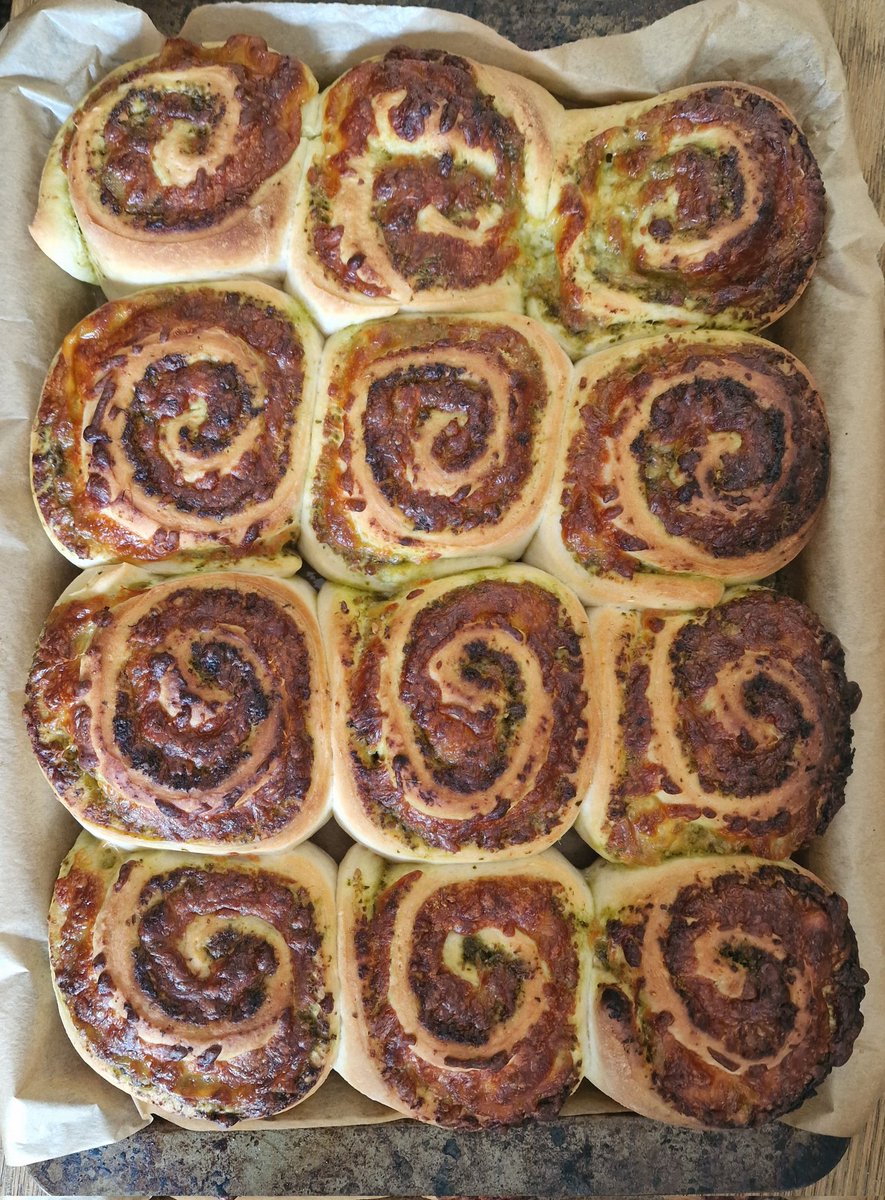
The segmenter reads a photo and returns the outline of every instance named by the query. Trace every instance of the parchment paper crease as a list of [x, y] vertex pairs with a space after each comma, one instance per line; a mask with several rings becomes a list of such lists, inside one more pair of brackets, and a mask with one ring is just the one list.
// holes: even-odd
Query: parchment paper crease
[[[825, 518], [791, 579], [847, 647], [849, 672], [863, 687], [864, 700], [855, 722], [857, 754], [846, 807], [808, 857], [809, 864], [847, 898], [870, 983], [864, 1008], [866, 1023], [852, 1058], [792, 1120], [806, 1129], [843, 1136], [859, 1129], [885, 1085], [885, 924], [879, 914], [885, 876], [881, 815], [885, 778], [885, 709], [879, 685], [885, 665], [885, 471], [883, 282], [874, 257], [884, 237], [860, 173], [849, 121], [842, 67], [823, 15], [810, 0], [705, 0], [636, 33], [583, 41], [536, 53], [523, 52], [477, 22], [432, 9], [331, 5], [222, 4], [195, 10], [182, 31], [194, 39], [220, 39], [235, 31], [257, 32], [276, 48], [305, 59], [324, 84], [357, 60], [399, 41], [448, 49], [531, 76], [566, 100], [600, 103], [654, 94], [689, 83], [734, 78], [772, 90], [795, 111], [820, 162], [831, 204], [825, 253], [806, 296], [773, 334], [802, 358], [819, 378], [833, 433], [833, 480]], [[97, 294], [64, 274], [36, 249], [27, 233], [43, 162], [54, 131], [91, 84], [117, 64], [157, 50], [163, 39], [141, 12], [107, 0], [45, 3], [5, 29], [0, 40], [0, 127], [3, 143], [0, 201], [5, 234], [0, 243], [0, 512], [0, 799], [3, 835], [0, 845], [0, 1130], [8, 1163], [18, 1165], [107, 1143], [125, 1137], [146, 1123], [129, 1099], [88, 1070], [69, 1045], [55, 1011], [45, 948], [45, 915], [58, 865], [76, 835], [73, 823], [55, 800], [31, 756], [20, 715], [24, 683], [40, 624], [72, 572], [43, 535], [28, 492], [28, 430], [46, 368], [67, 330], [99, 301]], [[387, 1111], [360, 1098], [335, 1078], [294, 1115], [293, 1123], [349, 1123], [385, 1119]]]

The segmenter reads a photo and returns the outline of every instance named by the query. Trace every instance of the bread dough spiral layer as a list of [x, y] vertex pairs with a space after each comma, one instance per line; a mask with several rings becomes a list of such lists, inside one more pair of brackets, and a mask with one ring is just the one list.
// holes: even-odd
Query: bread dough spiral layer
[[62, 127], [51, 150], [41, 181], [40, 197], [31, 232], [43, 251], [76, 277], [121, 291], [147, 284], [245, 275], [282, 279], [292, 207], [302, 168], [302, 107], [317, 91], [317, 83], [306, 65], [268, 49], [262, 38], [235, 34], [223, 44], [196, 45], [180, 38], [168, 40], [159, 55], [125, 64], [96, 85]]
[[587, 874], [595, 906], [588, 1079], [620, 1103], [655, 1120], [696, 1127], [747, 1127], [760, 1125], [795, 1109], [816, 1090], [832, 1068], [846, 1062], [863, 1023], [860, 1006], [868, 976], [859, 965], [856, 942], [844, 901], [808, 872], [790, 863], [769, 863], [752, 857], [681, 859], [661, 866], [637, 869], [598, 864]]
[[57, 548], [79, 565], [121, 560], [138, 563], [216, 559], [285, 552], [294, 556], [322, 341], [297, 301], [264, 284], [227, 282], [152, 289], [102, 306], [79, 323], [65, 339], [47, 375], [32, 434], [32, 486], [42, 520]]
[[649, 332], [664, 324], [759, 330], [772, 322], [794, 303], [809, 280], [822, 243], [826, 199], [819, 168], [791, 113], [775, 96], [739, 83], [723, 82], [685, 87], [649, 100], [595, 110], [575, 110], [565, 115], [558, 140], [549, 208], [553, 247], [536, 278], [530, 311], [549, 320], [575, 355], [601, 342]]
[[744, 851], [775, 860], [785, 858], [822, 832], [842, 805], [852, 761], [850, 716], [861, 698], [857, 685], [846, 680], [842, 647], [804, 604], [764, 588], [730, 592], [718, 607], [679, 615], [596, 609], [590, 620], [595, 682], [602, 718], [597, 768], [577, 822], [578, 833], [605, 857], [626, 863], [651, 863], [676, 854]]
[[448, 866], [394, 865], [355, 845], [339, 866], [339, 929], [342, 988], [342, 1039], [336, 1069], [361, 1092], [419, 1120], [459, 1128], [507, 1126], [538, 1116], [553, 1116], [578, 1083], [585, 1054], [588, 893], [581, 876], [554, 850], [518, 863]]
[[727, 584], [756, 581], [776, 572], [798, 554], [809, 538], [826, 493], [829, 474], [830, 439], [822, 401], [806, 368], [789, 352], [758, 337], [742, 333], [696, 332], [640, 340], [590, 356], [577, 365], [568, 403], [557, 469], [539, 528], [525, 558], [571, 584], [586, 604], [615, 604], [656, 608], [684, 608], [717, 603]]
[[550, 576], [518, 564], [421, 583], [389, 600], [328, 584], [320, 597], [320, 622], [326, 639], [333, 693], [334, 811], [337, 821], [362, 843], [390, 857], [440, 861], [523, 857], [551, 846], [573, 823], [588, 783], [595, 753], [599, 717], [590, 682], [588, 622], [577, 598]]
[[401, 317], [343, 331], [329, 339], [324, 351], [302, 524], [301, 552], [315, 569], [334, 581], [385, 592], [428, 574], [444, 574], [519, 557], [537, 525], [552, 471], [570, 363], [539, 323], [514, 314], [473, 315]]
[[322, 824], [330, 812], [330, 769], [328, 761], [328, 684], [312, 589], [303, 581], [235, 571], [211, 572], [162, 580], [130, 566], [87, 571], [60, 597], [40, 637], [28, 683], [25, 713], [35, 754], [60, 800], [87, 829], [119, 846], [157, 845], [215, 853], [278, 849], [300, 843]]
[[313, 846], [267, 856], [219, 858], [154, 850], [128, 853], [112, 849], [84, 831], [62, 865], [49, 914], [50, 959], [62, 1021], [77, 1051], [102, 1076], [160, 1114], [230, 1125], [242, 1119], [269, 1116], [298, 1104], [320, 1085], [332, 1067], [338, 1032], [334, 862]]
[[396, 47], [380, 58], [358, 64], [334, 83], [322, 96], [320, 134], [312, 146], [300, 192], [289, 272], [289, 288], [304, 299], [325, 332], [402, 309], [465, 311], [521, 308], [519, 276], [525, 264], [520, 237], [524, 214], [543, 216], [552, 165], [550, 138], [561, 108], [543, 88], [508, 72], [440, 51]]

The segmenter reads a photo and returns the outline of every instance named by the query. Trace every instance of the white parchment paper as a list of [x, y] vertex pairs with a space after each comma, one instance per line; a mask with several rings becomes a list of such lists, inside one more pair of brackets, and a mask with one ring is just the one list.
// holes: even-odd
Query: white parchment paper
[[[634, 33], [582, 41], [535, 53], [522, 51], [477, 22], [434, 9], [316, 4], [219, 4], [194, 11], [182, 32], [195, 40], [221, 39], [234, 32], [259, 33], [276, 49], [305, 59], [324, 85], [349, 66], [396, 43], [442, 48], [529, 75], [569, 102], [604, 103], [651, 95], [690, 83], [735, 79], [770, 89], [794, 110], [821, 165], [830, 202], [825, 252], [806, 295], [771, 334], [800, 356], [816, 375], [827, 405], [833, 440], [833, 481], [824, 518], [793, 574], [801, 593], [847, 648], [849, 674], [861, 684], [865, 698], [855, 720], [857, 758], [845, 808], [806, 861], [847, 899], [870, 981], [864, 1008], [866, 1024], [851, 1058], [791, 1120], [805, 1129], [844, 1136], [859, 1129], [885, 1086], [885, 932], [879, 898], [885, 888], [882, 802], [885, 791], [885, 542], [880, 529], [885, 508], [884, 285], [874, 257], [885, 235], [866, 192], [851, 132], [843, 71], [825, 19], [812, 0], [706, 0]], [[146, 1124], [130, 1099], [85, 1067], [68, 1042], [55, 1011], [45, 941], [45, 916], [58, 865], [75, 837], [75, 824], [54, 798], [32, 757], [20, 715], [24, 685], [39, 627], [73, 571], [49, 545], [33, 508], [28, 485], [28, 434], [45, 371], [64, 334], [101, 299], [92, 289], [71, 279], [40, 253], [28, 236], [42, 164], [57, 127], [91, 85], [117, 64], [157, 50], [163, 39], [142, 12], [108, 0], [53, 0], [12, 22], [0, 36], [0, 211], [4, 225], [0, 248], [0, 826], [0, 1130], [8, 1163], [18, 1165], [119, 1140]], [[357, 1123], [387, 1119], [387, 1110], [359, 1097], [335, 1077], [288, 1119], [291, 1124]]]

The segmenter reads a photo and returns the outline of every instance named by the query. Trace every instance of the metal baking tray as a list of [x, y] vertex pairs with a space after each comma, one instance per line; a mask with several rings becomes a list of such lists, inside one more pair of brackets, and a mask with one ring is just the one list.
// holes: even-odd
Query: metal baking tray
[[803, 1132], [778, 1123], [757, 1130], [698, 1133], [627, 1114], [575, 1117], [505, 1130], [458, 1133], [405, 1120], [382, 1125], [242, 1132], [186, 1132], [162, 1120], [116, 1144], [35, 1164], [28, 1169], [50, 1194], [289, 1195], [343, 1195], [618, 1196], [779, 1191], [801, 1187], [817, 1180], [833, 1169], [848, 1149], [848, 1140]]
[[[808, 1133], [777, 1123], [758, 1130], [698, 1133], [627, 1114], [571, 1117], [507, 1130], [456, 1133], [406, 1120], [371, 1126], [231, 1132], [189, 1132], [156, 1118], [151, 1126], [116, 1144], [36, 1163], [27, 1168], [40, 1186], [53, 1195], [241, 1195], [562, 1196], [649, 1196], [781, 1191], [807, 1186], [830, 1172], [847, 1152], [849, 1140]], [[550, 4], [524, 5], [510, 0], [425, 0], [428, 6], [459, 12], [481, 21], [528, 50], [582, 38], [634, 30], [689, 4], [691, 0], [553, 0]], [[191, 9], [208, 0], [128, 0], [146, 12], [163, 33], [175, 34]]]

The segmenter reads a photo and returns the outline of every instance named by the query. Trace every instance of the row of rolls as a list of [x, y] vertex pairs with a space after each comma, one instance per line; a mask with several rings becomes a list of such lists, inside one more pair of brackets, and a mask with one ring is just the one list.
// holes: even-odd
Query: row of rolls
[[425, 311], [526, 311], [540, 317], [572, 353], [668, 324], [760, 330], [788, 309], [805, 287], [820, 251], [826, 207], [821, 173], [806, 140], [784, 103], [760, 89], [729, 81], [693, 85], [649, 99], [591, 109], [564, 106], [534, 81], [442, 51], [399, 47], [350, 68], [321, 94], [310, 67], [246, 34], [209, 46], [170, 39], [158, 55], [122, 65], [97, 84], [62, 126], [45, 166], [32, 233], [41, 248], [73, 276], [102, 284], [110, 295], [156, 283], [250, 276], [281, 283], [302, 299], [325, 332], [410, 308]]
[[555, 1114], [585, 1076], [615, 1100], [656, 1119], [698, 1128], [753, 1127], [795, 1109], [850, 1052], [862, 1022], [859, 1009], [866, 981], [844, 902], [802, 867], [747, 857], [682, 858], [648, 869], [597, 863], [584, 877], [555, 850], [515, 864], [434, 865], [393, 863], [355, 845], [336, 869], [334, 861], [310, 843], [275, 855], [218, 858], [166, 851], [116, 851], [83, 832], [62, 866], [50, 911], [50, 952], [62, 1018], [76, 1048], [99, 1073], [135, 1096], [144, 1109], [179, 1119], [230, 1125], [283, 1112], [312, 1094], [333, 1068], [362, 1093], [418, 1120], [456, 1128], [497, 1127]]
[[568, 583], [584, 603], [673, 610], [715, 604], [729, 585], [758, 581], [782, 568], [806, 545], [828, 489], [830, 442], [823, 402], [808, 371], [789, 351], [752, 334], [724, 331], [671, 332], [603, 350], [573, 365], [542, 326], [529, 317], [512, 313], [405, 315], [347, 328], [324, 342], [297, 301], [264, 284], [227, 282], [155, 288], [103, 305], [71, 330], [50, 367], [34, 423], [31, 482], [43, 525], [60, 551], [81, 567], [116, 561], [176, 567], [201, 562], [301, 554], [325, 579], [387, 593], [418, 578], [523, 558]]
[[120, 847], [164, 846], [213, 854], [278, 851], [304, 842], [332, 816], [357, 842], [396, 860], [473, 862], [524, 858], [548, 849], [573, 827], [599, 854], [617, 863], [649, 865], [680, 854], [745, 852], [780, 861], [821, 833], [842, 805], [852, 759], [851, 718], [860, 690], [846, 678], [842, 647], [803, 603], [765, 587], [734, 588], [717, 607], [672, 613], [603, 607], [587, 612], [570, 588], [535, 567], [512, 564], [423, 581], [388, 598], [326, 582], [319, 594], [302, 578], [230, 569], [164, 577], [127, 565], [94, 568], [75, 579], [54, 608], [40, 637], [27, 686], [26, 718], [34, 751], [57, 796], [86, 829]]

